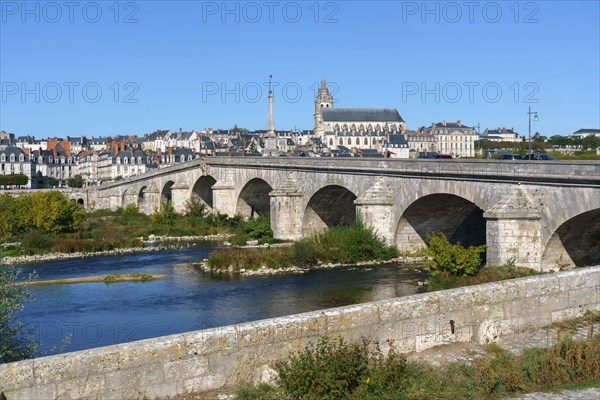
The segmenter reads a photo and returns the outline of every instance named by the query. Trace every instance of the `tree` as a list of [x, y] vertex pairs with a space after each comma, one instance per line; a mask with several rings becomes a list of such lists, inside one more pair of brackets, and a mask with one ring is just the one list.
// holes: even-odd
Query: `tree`
[[596, 148], [600, 147], [600, 138], [599, 138], [594, 135], [589, 135], [581, 140], [584, 151], [586, 149], [596, 149]]
[[256, 153], [257, 151], [256, 144], [254, 140], [252, 140], [249, 147], [249, 152], [252, 153]]
[[57, 187], [59, 182], [58, 181], [57, 179], [50, 177], [48, 179], [48, 186], [51, 187]]
[[38, 345], [31, 330], [27, 328], [25, 324], [21, 319], [14, 316], [15, 311], [23, 309], [25, 303], [31, 300], [30, 293], [22, 282], [17, 281], [20, 271], [10, 266], [0, 266], [0, 363], [6, 363], [20, 360], [32, 357]]
[[39, 192], [23, 194], [13, 197], [5, 193], [0, 198], [0, 239], [4, 240], [21, 235], [29, 231], [37, 229], [52, 233], [71, 232], [76, 231], [87, 215], [84, 211], [80, 210], [74, 200], [70, 200], [59, 191]]
[[21, 186], [23, 185], [27, 185], [28, 181], [28, 177], [26, 175], [22, 174], [12, 174], [10, 175], [0, 175], [0, 185], [3, 186], [10, 186], [17, 185]]
[[77, 175], [72, 178], [68, 180], [68, 183], [69, 187], [75, 188], [79, 188], [83, 187], [83, 179], [81, 175]]

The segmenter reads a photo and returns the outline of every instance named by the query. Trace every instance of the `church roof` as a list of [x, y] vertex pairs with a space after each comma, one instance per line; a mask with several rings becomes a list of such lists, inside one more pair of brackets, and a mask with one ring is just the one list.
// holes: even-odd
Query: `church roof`
[[370, 108], [323, 108], [322, 113], [323, 121], [364, 122], [404, 122], [400, 115], [396, 109]]

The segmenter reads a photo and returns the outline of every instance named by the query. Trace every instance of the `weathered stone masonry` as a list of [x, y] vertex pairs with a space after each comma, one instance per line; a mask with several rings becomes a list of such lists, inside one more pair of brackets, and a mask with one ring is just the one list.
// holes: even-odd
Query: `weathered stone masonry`
[[[558, 273], [368, 303], [168, 336], [147, 340], [0, 365], [0, 391], [10, 400], [39, 399], [156, 399], [197, 392], [229, 388], [252, 382], [257, 371], [302, 349], [320, 336], [340, 336], [353, 342], [363, 337], [383, 343], [390, 339], [403, 352], [418, 351], [447, 343], [472, 341], [485, 343], [507, 335], [525, 335], [534, 329], [583, 314], [587, 310], [600, 310], [600, 266]], [[454, 334], [449, 321], [454, 321]]]

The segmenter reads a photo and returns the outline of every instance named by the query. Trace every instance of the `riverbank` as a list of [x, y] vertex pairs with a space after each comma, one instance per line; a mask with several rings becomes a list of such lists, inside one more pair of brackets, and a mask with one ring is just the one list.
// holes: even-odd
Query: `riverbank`
[[[159, 245], [157, 246], [135, 247], [122, 248], [93, 252], [52, 253], [28, 255], [29, 256], [9, 256], [0, 259], [0, 265], [14, 265], [40, 263], [50, 261], [63, 260], [103, 256], [120, 255], [132, 254], [136, 253], [161, 251], [170, 249], [167, 245]], [[155, 236], [151, 235], [148, 240], [143, 241], [146, 244], [153, 244], [159, 242], [164, 243], [175, 242], [179, 243], [186, 242], [195, 245], [199, 242], [208, 242], [213, 241], [217, 242], [226, 240], [232, 236], [229, 234], [214, 234], [216, 235], [174, 237], [166, 236]]]

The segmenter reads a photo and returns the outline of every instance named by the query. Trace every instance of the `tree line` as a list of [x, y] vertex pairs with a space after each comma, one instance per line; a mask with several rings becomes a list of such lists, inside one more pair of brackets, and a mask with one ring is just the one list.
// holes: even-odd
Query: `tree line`
[[10, 175], [0, 175], [0, 186], [18, 186], [27, 185], [28, 181], [28, 177], [26, 175], [22, 174], [12, 174]]
[[15, 196], [5, 193], [0, 196], [0, 242], [20, 237], [28, 232], [35, 230], [40, 230], [52, 233], [72, 232], [78, 229], [81, 222], [85, 221], [86, 213], [79, 209], [75, 201], [67, 198], [64, 194], [57, 191], [26, 193]]

